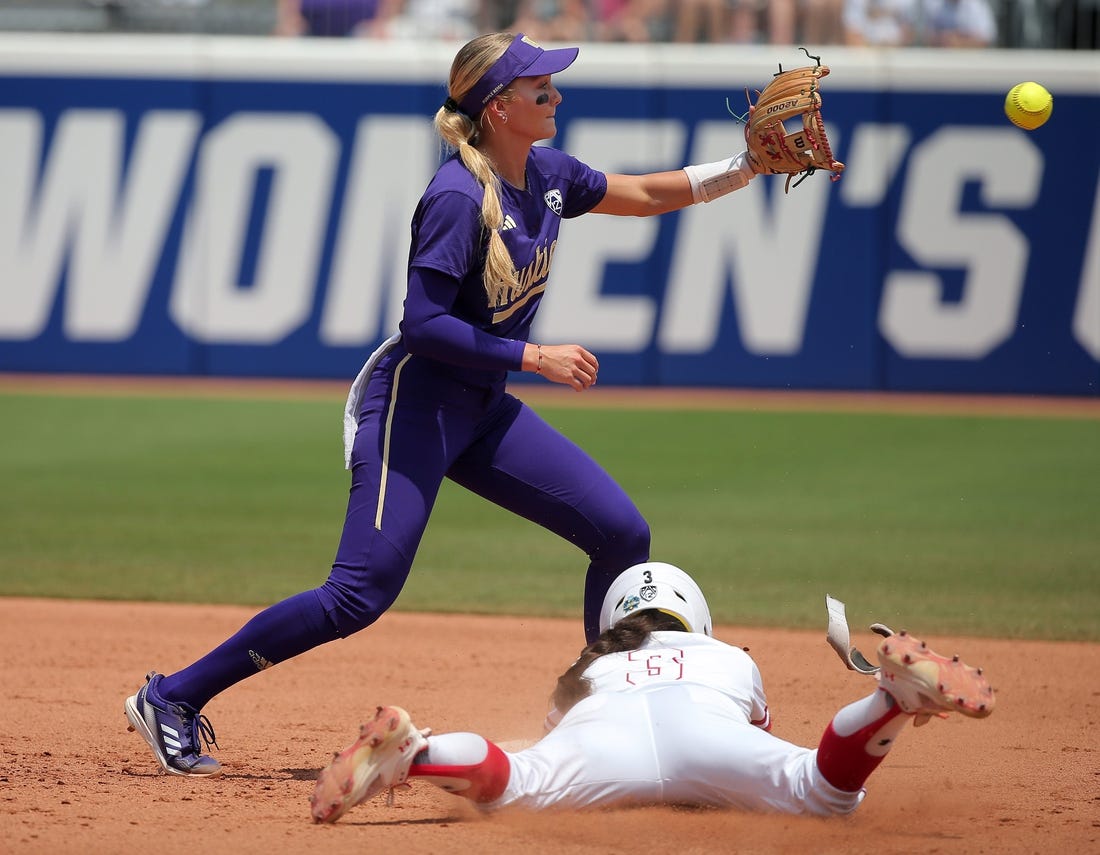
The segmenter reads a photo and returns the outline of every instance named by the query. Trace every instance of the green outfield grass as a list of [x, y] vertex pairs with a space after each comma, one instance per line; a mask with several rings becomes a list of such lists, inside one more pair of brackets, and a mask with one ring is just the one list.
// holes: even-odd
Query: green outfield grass
[[[1080, 419], [739, 411], [646, 411], [594, 408], [540, 408], [540, 412], [602, 461], [630, 492], [652, 525], [654, 558], [680, 564], [700, 579], [719, 623], [825, 628], [824, 594], [845, 600], [854, 627], [876, 620], [925, 632], [1100, 641], [1100, 420]], [[323, 582], [339, 538], [347, 487], [340, 436], [342, 399], [290, 401], [1, 394], [0, 595], [265, 604]], [[570, 545], [447, 483], [398, 609], [579, 617], [585, 557]]]

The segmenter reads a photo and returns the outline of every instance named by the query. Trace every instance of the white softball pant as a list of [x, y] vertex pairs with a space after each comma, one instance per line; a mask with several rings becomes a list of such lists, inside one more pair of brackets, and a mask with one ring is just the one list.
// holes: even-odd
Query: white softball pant
[[864, 794], [840, 791], [827, 782], [817, 771], [816, 750], [796, 746], [753, 726], [728, 698], [707, 687], [677, 684], [627, 693], [606, 693], [588, 697], [575, 706], [547, 736], [529, 748], [509, 755], [512, 770], [506, 791], [490, 808], [512, 805], [536, 809], [660, 803], [702, 804], [733, 807], [746, 810], [821, 815], [849, 813], [857, 807]]

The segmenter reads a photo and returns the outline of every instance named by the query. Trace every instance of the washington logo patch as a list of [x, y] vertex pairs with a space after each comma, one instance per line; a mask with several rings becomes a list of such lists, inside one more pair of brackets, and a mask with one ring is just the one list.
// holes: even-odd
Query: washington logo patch
[[657, 589], [655, 585], [646, 585], [641, 588], [639, 592], [641, 599], [642, 599], [648, 602], [654, 600], [657, 595]]
[[552, 189], [544, 194], [544, 199], [548, 207], [557, 215], [561, 216], [563, 209], [563, 200], [560, 190], [556, 189]]

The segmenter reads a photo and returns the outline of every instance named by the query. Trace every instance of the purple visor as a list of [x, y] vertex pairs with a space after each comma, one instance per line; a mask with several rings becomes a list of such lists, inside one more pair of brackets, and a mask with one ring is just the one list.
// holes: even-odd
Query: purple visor
[[579, 47], [545, 50], [522, 33], [516, 36], [504, 53], [482, 76], [459, 103], [460, 110], [472, 118], [476, 118], [490, 101], [518, 77], [535, 77], [561, 72], [573, 63], [579, 52]]

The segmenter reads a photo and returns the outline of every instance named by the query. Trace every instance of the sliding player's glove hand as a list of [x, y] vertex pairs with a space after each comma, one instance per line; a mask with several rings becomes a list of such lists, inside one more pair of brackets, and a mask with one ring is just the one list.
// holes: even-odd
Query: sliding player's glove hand
[[[829, 67], [816, 65], [778, 72], [763, 91], [758, 91], [756, 104], [750, 101], [749, 116], [746, 128], [746, 139], [751, 163], [758, 174], [788, 174], [785, 190], [790, 188], [792, 178], [797, 175], [806, 176], [820, 169], [832, 172], [832, 180], [838, 180], [845, 166], [834, 159], [821, 114], [820, 82], [829, 72]], [[796, 117], [801, 119], [801, 126], [788, 133], [783, 122]]]

